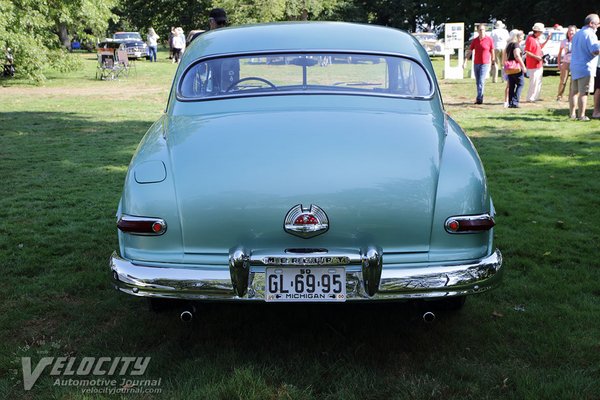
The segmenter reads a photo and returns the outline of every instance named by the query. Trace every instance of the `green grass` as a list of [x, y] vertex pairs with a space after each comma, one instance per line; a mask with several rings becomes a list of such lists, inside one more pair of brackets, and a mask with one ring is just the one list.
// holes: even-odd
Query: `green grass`
[[114, 292], [109, 283], [107, 258], [117, 246], [114, 215], [129, 160], [144, 132], [163, 111], [175, 67], [160, 53], [160, 63], [139, 62], [129, 79], [103, 83], [95, 80], [95, 56], [84, 54], [85, 70], [67, 74], [52, 73], [46, 86], [39, 88], [15, 81], [0, 81], [0, 152], [3, 194], [0, 198], [0, 249], [3, 271], [0, 300], [0, 398], [115, 398], [115, 395], [84, 395], [78, 387], [56, 387], [47, 369], [30, 392], [23, 391], [20, 357], [32, 357], [34, 365], [43, 356], [99, 357], [104, 356], [140, 356], [153, 357], [144, 379], [162, 379], [162, 394], [139, 394], [122, 397], [151, 398], [260, 399], [596, 399], [600, 398], [600, 200], [600, 122], [569, 122], [566, 103], [553, 102], [558, 77], [544, 77], [542, 103], [515, 110], [502, 109], [503, 83], [487, 84], [485, 106], [473, 106], [474, 81], [440, 81], [446, 108], [472, 138], [484, 162], [497, 213], [496, 244], [503, 252], [506, 271], [503, 287], [469, 299], [461, 312], [442, 314], [434, 325], [423, 325], [412, 308], [396, 304], [292, 305], [206, 305], [192, 325], [181, 325], [173, 314], [151, 314], [142, 300]]

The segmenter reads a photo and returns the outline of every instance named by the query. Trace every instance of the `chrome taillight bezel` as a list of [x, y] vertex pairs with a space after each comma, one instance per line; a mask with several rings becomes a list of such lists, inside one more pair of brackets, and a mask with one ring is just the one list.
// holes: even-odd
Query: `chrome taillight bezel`
[[457, 216], [453, 216], [446, 219], [444, 226], [447, 233], [454, 234], [470, 234], [484, 232], [491, 230], [495, 225], [495, 221], [494, 216], [487, 213], [483, 213], [485, 214]]

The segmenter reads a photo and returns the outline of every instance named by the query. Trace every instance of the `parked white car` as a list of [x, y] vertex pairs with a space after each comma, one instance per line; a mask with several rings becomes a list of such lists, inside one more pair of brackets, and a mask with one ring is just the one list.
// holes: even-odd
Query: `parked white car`
[[417, 33], [412, 33], [412, 34], [426, 50], [429, 56], [443, 56], [446, 54], [452, 54], [452, 49], [446, 49], [444, 43], [444, 39], [438, 39], [438, 37], [435, 33], [431, 32], [419, 32]]
[[[546, 44], [543, 49], [544, 71], [559, 71], [557, 60], [558, 54], [560, 47], [561, 42], [566, 38], [566, 28], [559, 28], [557, 29], [547, 29], [544, 33], [544, 37], [550, 37], [550, 40]], [[544, 38], [540, 40], [542, 43], [546, 40]]]

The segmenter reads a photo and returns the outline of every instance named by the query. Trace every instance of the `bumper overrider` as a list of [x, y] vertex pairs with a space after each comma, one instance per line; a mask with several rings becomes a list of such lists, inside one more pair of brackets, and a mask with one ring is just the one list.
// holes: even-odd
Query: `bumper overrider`
[[118, 256], [116, 252], [110, 257], [110, 267], [115, 287], [121, 291], [135, 296], [195, 300], [265, 300], [265, 269], [270, 266], [290, 267], [301, 266], [344, 266], [346, 273], [346, 300], [373, 300], [422, 299], [473, 294], [492, 289], [500, 283], [502, 272], [502, 256], [499, 250], [484, 258], [466, 263], [408, 264], [387, 267], [383, 265], [383, 252], [379, 248], [371, 247], [356, 251], [328, 251], [324, 254], [301, 254], [253, 252], [238, 248], [232, 249], [229, 254], [229, 269], [210, 266], [152, 263], [129, 261]]

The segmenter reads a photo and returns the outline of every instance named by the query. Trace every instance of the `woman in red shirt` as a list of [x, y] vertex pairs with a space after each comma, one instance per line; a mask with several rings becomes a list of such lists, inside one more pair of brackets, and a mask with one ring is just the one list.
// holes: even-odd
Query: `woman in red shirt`
[[550, 35], [548, 35], [544, 43], [540, 43], [539, 39], [545, 29], [544, 24], [536, 22], [532, 28], [533, 33], [528, 36], [525, 44], [526, 66], [528, 71], [529, 83], [527, 98], [528, 102], [534, 102], [538, 100], [541, 90], [543, 71], [543, 54], [542, 50], [546, 43], [548, 42]]

